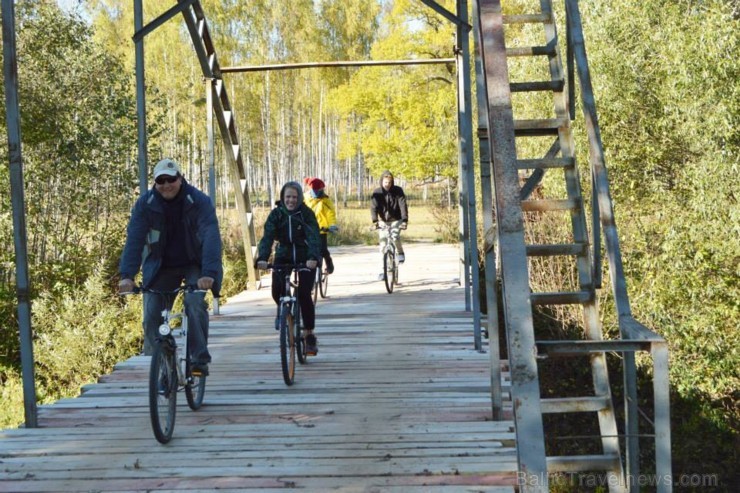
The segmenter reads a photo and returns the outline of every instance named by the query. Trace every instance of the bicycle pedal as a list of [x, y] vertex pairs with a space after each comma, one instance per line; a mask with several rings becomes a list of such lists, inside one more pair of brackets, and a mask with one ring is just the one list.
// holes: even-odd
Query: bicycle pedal
[[208, 366], [205, 364], [195, 364], [191, 369], [191, 375], [194, 377], [199, 377], [208, 376], [209, 372], [208, 370]]

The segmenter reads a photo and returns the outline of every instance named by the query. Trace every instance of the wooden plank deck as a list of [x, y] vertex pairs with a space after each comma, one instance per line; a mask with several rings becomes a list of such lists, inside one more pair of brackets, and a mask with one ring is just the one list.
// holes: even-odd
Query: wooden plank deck
[[148, 357], [138, 355], [120, 364], [97, 383], [86, 387], [80, 396], [39, 408], [39, 429], [0, 430], [0, 491], [30, 492], [133, 491], [267, 491], [272, 490], [364, 492], [513, 492], [516, 481], [516, 454], [513, 422], [492, 422], [489, 388], [489, 356], [474, 351], [471, 315], [464, 312], [464, 293], [457, 283], [457, 249], [450, 245], [410, 244], [406, 246], [408, 261], [401, 268], [401, 286], [390, 296], [376, 279], [379, 255], [375, 247], [342, 247], [333, 249], [337, 271], [330, 279], [329, 299], [319, 301], [316, 312], [320, 354], [297, 369], [295, 386], [285, 387], [280, 371], [277, 332], [273, 329], [274, 307], [267, 288], [233, 297], [212, 320], [210, 344], [213, 359], [203, 408], [193, 413], [180, 395], [174, 439], [167, 445], [157, 443], [150, 430], [147, 395]]

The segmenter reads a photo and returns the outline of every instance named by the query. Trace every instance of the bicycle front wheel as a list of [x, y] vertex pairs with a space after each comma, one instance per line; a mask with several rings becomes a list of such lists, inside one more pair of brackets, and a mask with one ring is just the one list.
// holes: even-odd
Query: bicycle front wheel
[[395, 261], [394, 254], [390, 251], [386, 251], [383, 258], [384, 276], [384, 281], [386, 289], [388, 293], [392, 293], [394, 288], [395, 280]]
[[162, 341], [154, 347], [151, 361], [149, 383], [149, 404], [152, 429], [156, 439], [163, 444], [171, 440], [175, 424], [178, 383], [175, 354], [166, 341]]
[[196, 376], [192, 374], [192, 364], [188, 358], [186, 366], [187, 383], [185, 387], [185, 393], [188, 405], [194, 411], [199, 409], [202, 405], [204, 397], [206, 380], [206, 375], [201, 374]]
[[281, 306], [280, 321], [280, 346], [281, 364], [284, 381], [288, 386], [292, 385], [294, 381], [296, 358], [296, 347], [295, 340], [296, 322], [291, 311], [291, 305], [287, 303]]
[[300, 308], [300, 304], [297, 300], [293, 305], [294, 333], [294, 339], [296, 355], [300, 364], [305, 364], [307, 360], [305, 338], [303, 334]]

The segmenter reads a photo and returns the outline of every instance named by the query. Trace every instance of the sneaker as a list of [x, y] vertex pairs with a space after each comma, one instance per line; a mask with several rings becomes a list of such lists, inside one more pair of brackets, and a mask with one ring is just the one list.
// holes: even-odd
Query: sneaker
[[400, 252], [397, 256], [398, 261], [399, 265], [400, 263], [404, 263], [405, 259], [405, 254], [401, 253]]
[[385, 278], [385, 274], [381, 272], [378, 276], [377, 280], [379, 281], [383, 281]]
[[209, 372], [207, 363], [194, 363], [191, 368], [191, 372], [193, 376], [208, 376]]
[[314, 356], [318, 355], [317, 340], [316, 336], [312, 334], [308, 334], [305, 339], [306, 345], [306, 354], [309, 356]]

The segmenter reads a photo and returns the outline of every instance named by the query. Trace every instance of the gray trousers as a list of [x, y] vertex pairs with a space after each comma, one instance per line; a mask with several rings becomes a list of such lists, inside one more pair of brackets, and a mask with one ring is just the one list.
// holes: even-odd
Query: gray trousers
[[[400, 254], [404, 254], [403, 246], [401, 241], [400, 230], [401, 220], [398, 220], [387, 223], [391, 228], [398, 231], [398, 237], [395, 243], [396, 243], [397, 253]], [[389, 236], [390, 232], [384, 229], [378, 229], [379, 241], [379, 250], [381, 254], [381, 272], [383, 268], [383, 248], [386, 242], [386, 238]]]
[[[185, 312], [188, 319], [188, 344], [192, 361], [198, 363], [208, 363], [212, 360], [207, 347], [209, 324], [209, 317], [205, 300], [205, 293], [186, 293], [184, 300]], [[143, 306], [144, 314], [143, 325], [145, 338], [144, 345], [144, 351], [145, 355], [151, 355], [158, 333], [158, 328], [162, 321], [162, 312], [165, 308], [171, 310], [175, 300], [176, 294], [163, 294], [144, 292], [143, 297]], [[175, 268], [161, 268], [149, 288], [156, 291], [172, 291], [179, 287], [184, 280], [187, 285], [195, 285], [200, 275], [200, 268], [195, 265]]]

